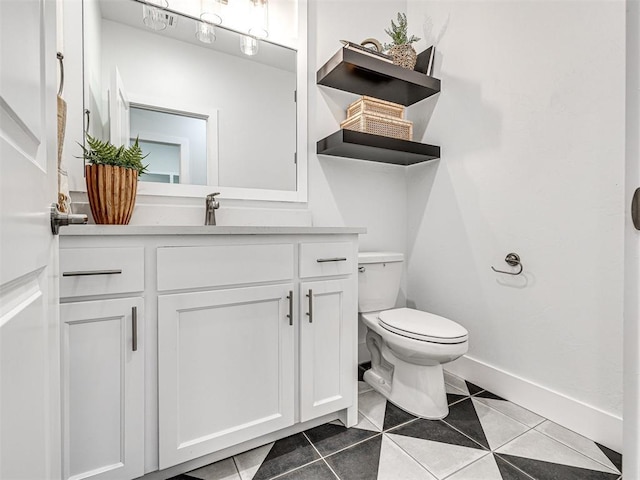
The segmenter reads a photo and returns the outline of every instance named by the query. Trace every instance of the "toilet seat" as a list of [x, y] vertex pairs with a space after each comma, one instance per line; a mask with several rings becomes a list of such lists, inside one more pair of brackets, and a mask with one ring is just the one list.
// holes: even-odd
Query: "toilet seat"
[[383, 311], [378, 315], [379, 325], [386, 330], [406, 337], [421, 341], [444, 344], [454, 344], [463, 343], [468, 340], [468, 332], [465, 328], [453, 321], [443, 317], [427, 312], [406, 308], [400, 308]]

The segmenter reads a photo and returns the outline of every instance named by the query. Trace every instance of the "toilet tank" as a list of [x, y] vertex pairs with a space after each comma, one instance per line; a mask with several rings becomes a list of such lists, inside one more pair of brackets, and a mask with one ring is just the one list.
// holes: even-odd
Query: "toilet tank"
[[403, 254], [394, 252], [360, 252], [358, 256], [359, 274], [358, 310], [363, 313], [390, 309], [394, 308], [399, 291], [402, 274]]

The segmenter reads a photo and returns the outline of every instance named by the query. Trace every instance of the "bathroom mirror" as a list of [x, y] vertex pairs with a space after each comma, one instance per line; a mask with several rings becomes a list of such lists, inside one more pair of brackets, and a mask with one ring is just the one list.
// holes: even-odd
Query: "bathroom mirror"
[[[296, 119], [306, 117], [306, 58], [297, 51], [306, 51], [306, 5], [304, 1], [270, 0], [269, 39], [257, 39], [222, 25], [203, 23], [198, 12], [209, 2], [225, 6], [227, 16], [232, 16], [232, 3], [224, 0], [169, 0], [167, 9], [157, 10], [151, 19], [148, 4], [137, 0], [83, 0], [85, 129], [92, 135], [118, 144], [129, 144], [137, 139], [147, 157], [148, 173], [140, 177], [138, 194], [201, 197], [218, 190], [222, 197], [253, 200], [306, 201], [306, 129]], [[242, 12], [235, 12], [237, 28], [242, 26]]]

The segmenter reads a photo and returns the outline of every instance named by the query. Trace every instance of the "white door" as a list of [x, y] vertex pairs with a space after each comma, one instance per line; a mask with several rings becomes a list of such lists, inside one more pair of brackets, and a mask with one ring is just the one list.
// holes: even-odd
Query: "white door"
[[56, 122], [56, 73], [55, 2], [51, 0], [1, 0], [0, 5], [0, 479], [54, 479], [60, 477], [59, 402], [59, 351], [56, 279], [57, 271], [57, 243], [51, 232], [48, 206], [57, 199]]
[[128, 99], [122, 79], [117, 68], [112, 72], [111, 87], [109, 94], [109, 111], [110, 133], [110, 142], [117, 147], [123, 145], [128, 146], [130, 138], [130, 103]]
[[114, 479], [132, 479], [144, 475], [144, 326], [143, 298], [133, 298], [67, 303], [60, 306], [62, 335], [63, 435], [63, 479], [77, 478], [99, 480]]
[[623, 457], [624, 461], [623, 469], [625, 478], [640, 478], [640, 293], [640, 231], [635, 229], [630, 216], [629, 207], [635, 190], [640, 187], [640, 2], [630, 0], [627, 4], [627, 40], [626, 143], [626, 187], [627, 215], [625, 221], [625, 259], [624, 350], [625, 354], [624, 369]]
[[351, 406], [354, 399], [354, 387], [357, 377], [356, 341], [357, 333], [357, 308], [356, 289], [353, 280], [326, 280], [322, 281], [302, 283], [300, 289], [301, 314], [300, 319], [300, 401], [301, 421], [306, 421]]
[[159, 370], [159, 429], [160, 447], [159, 460], [161, 469], [246, 441], [294, 424], [294, 327], [288, 316], [293, 308], [288, 299], [294, 285], [286, 284], [159, 296], [158, 300]]

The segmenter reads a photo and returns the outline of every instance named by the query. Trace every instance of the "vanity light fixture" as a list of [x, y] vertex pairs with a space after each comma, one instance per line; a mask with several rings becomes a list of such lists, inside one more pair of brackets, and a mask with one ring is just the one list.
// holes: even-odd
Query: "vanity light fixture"
[[268, 37], [268, 0], [247, 0], [250, 2], [249, 25], [248, 34], [257, 39], [263, 39]]
[[201, 0], [201, 9], [200, 22], [197, 23], [196, 28], [196, 38], [202, 42], [208, 44], [213, 43], [216, 39], [215, 26], [222, 24], [222, 11], [223, 5], [228, 5], [228, 0]]
[[259, 49], [259, 41], [254, 37], [247, 35], [240, 35], [240, 48], [241, 52], [248, 56], [253, 56], [257, 54]]
[[143, 23], [152, 30], [160, 31], [166, 29], [168, 25], [168, 17], [165, 11], [168, 7], [168, 0], [145, 0], [143, 4]]

